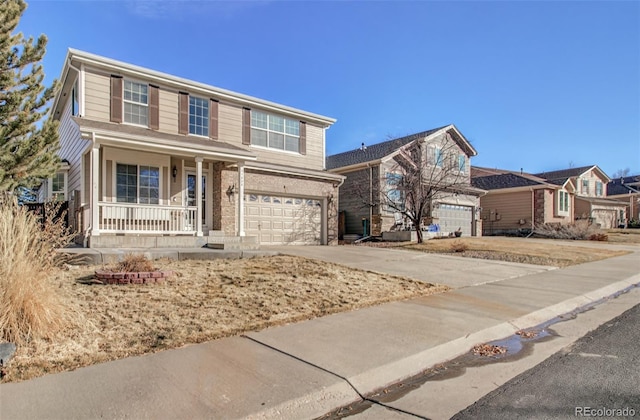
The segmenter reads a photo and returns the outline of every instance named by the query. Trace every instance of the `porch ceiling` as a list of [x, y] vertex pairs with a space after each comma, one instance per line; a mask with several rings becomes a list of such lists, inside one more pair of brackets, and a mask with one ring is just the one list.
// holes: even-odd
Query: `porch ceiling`
[[160, 153], [168, 153], [175, 155], [192, 157], [197, 156], [221, 160], [234, 161], [251, 161], [256, 160], [256, 156], [247, 150], [218, 140], [211, 140], [190, 136], [170, 134], [135, 126], [91, 120], [85, 118], [73, 117], [80, 130], [82, 137], [88, 140], [92, 140], [94, 135], [97, 142], [102, 144]]

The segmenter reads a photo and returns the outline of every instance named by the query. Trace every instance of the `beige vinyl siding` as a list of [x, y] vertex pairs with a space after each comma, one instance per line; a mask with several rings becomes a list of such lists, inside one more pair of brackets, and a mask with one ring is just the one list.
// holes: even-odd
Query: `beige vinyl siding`
[[[315, 170], [324, 170], [323, 141], [324, 128], [307, 123], [306, 128], [306, 155], [288, 152], [271, 150], [265, 148], [255, 147], [249, 147], [252, 153], [256, 155], [259, 162], [277, 164]], [[247, 147], [242, 145], [242, 107], [237, 106], [225, 103], [219, 103], [219, 140], [242, 147]]]
[[[69, 198], [71, 198], [73, 191], [81, 189], [81, 161], [83, 152], [89, 145], [89, 141], [82, 140], [78, 127], [71, 118], [71, 101], [67, 99], [60, 121], [58, 129], [60, 145], [60, 149], [59, 154], [60, 158], [68, 161], [70, 165], [68, 176], [68, 190]], [[80, 203], [75, 204], [80, 206]]]
[[90, 69], [86, 69], [85, 72], [85, 116], [89, 119], [108, 122], [110, 119], [110, 76], [105, 74], [100, 74], [95, 72]]
[[223, 103], [219, 103], [219, 139], [225, 142], [242, 146], [242, 109], [241, 107]]
[[[339, 211], [345, 211], [345, 234], [363, 234], [362, 219], [370, 219], [370, 211], [367, 205], [370, 181], [370, 169], [366, 168], [356, 171], [343, 174], [347, 177], [344, 183], [339, 190]], [[379, 174], [379, 167], [376, 166], [371, 169], [371, 183], [378, 180]], [[378, 206], [376, 206], [372, 213], [377, 214]]]
[[160, 131], [172, 134], [178, 134], [178, 118], [179, 114], [178, 101], [178, 93], [174, 91], [168, 91], [160, 86], [159, 93], [159, 131]]
[[[532, 193], [529, 191], [520, 191], [522, 192], [488, 194], [482, 197], [480, 204], [482, 208], [481, 217], [483, 221], [483, 233], [489, 234], [503, 230], [516, 230], [522, 228], [526, 229], [531, 228], [532, 206]], [[500, 220], [493, 220], [492, 211], [499, 216]], [[519, 223], [522, 218], [526, 223], [523, 225]]]

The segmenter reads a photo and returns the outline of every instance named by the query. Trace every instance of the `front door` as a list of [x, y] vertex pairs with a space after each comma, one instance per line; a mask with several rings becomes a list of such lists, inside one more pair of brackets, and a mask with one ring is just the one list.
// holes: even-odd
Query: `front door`
[[[196, 205], [196, 182], [197, 176], [195, 172], [187, 172], [186, 181], [186, 206], [195, 207]], [[207, 175], [203, 173], [202, 182], [202, 221], [203, 229], [208, 227], [207, 223], [209, 212], [209, 207], [207, 204], [207, 187], [206, 189], [207, 181]]]

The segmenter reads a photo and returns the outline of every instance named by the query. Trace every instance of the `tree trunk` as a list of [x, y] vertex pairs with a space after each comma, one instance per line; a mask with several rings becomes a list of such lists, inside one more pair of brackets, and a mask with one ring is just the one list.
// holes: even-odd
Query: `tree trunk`
[[423, 234], [421, 229], [420, 228], [419, 223], [416, 228], [417, 243], [419, 244], [423, 243]]

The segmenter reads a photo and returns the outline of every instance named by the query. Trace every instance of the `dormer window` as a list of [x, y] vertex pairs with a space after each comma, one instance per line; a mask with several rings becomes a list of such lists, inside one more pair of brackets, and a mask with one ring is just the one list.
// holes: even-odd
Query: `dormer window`
[[124, 105], [124, 122], [137, 125], [148, 126], [148, 107], [149, 103], [148, 98], [148, 85], [127, 80], [124, 80], [124, 95], [123, 99]]

